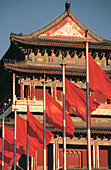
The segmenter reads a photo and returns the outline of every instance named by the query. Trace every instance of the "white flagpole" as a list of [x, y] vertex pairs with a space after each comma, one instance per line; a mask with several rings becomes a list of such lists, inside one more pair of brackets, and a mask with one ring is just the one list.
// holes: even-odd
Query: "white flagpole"
[[45, 75], [44, 73], [43, 89], [43, 114], [44, 112], [43, 117], [43, 170], [46, 170], [46, 124], [45, 126], [46, 118], [46, 106], [45, 108], [46, 100], [46, 90], [45, 92], [46, 87], [44, 86], [46, 86]]
[[89, 101], [89, 65], [88, 50], [88, 45], [87, 34], [88, 30], [86, 30], [86, 89], [87, 103], [87, 158], [88, 170], [91, 170], [91, 149], [90, 134], [90, 116]]
[[66, 127], [65, 112], [65, 65], [64, 58], [64, 54], [62, 54], [62, 65], [63, 71], [62, 69], [63, 73], [62, 71], [63, 82], [62, 80], [63, 86], [63, 170], [66, 170]]
[[[29, 170], [29, 125], [28, 114], [27, 117], [27, 170]], [[27, 108], [29, 104], [29, 87], [28, 85], [27, 94]]]
[[2, 170], [4, 170], [4, 110], [3, 108], [3, 112], [2, 125]]
[[16, 170], [16, 117], [17, 113], [16, 104], [16, 100], [15, 102], [15, 110], [14, 108], [15, 114], [15, 120], [14, 125], [15, 123], [14, 130], [14, 170]]

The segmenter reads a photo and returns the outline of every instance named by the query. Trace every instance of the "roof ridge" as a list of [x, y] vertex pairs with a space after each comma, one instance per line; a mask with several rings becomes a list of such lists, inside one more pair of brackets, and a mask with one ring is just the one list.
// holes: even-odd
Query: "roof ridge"
[[87, 29], [88, 31], [88, 35], [94, 39], [98, 42], [103, 42], [101, 43], [106, 42], [111, 43], [111, 41], [109, 41], [105, 40], [93, 32], [84, 25], [70, 10], [71, 9], [65, 10], [62, 14], [47, 25], [40, 29], [32, 33], [24, 35], [21, 34], [23, 33], [15, 34], [11, 33], [10, 36], [10, 40], [12, 37], [12, 39], [14, 38], [24, 40], [26, 39], [27, 40], [33, 39], [32, 40], [36, 38], [37, 39], [39, 39], [41, 34], [42, 34], [48, 31], [64, 20], [65, 18], [69, 16], [75, 23], [79, 27], [85, 32]]

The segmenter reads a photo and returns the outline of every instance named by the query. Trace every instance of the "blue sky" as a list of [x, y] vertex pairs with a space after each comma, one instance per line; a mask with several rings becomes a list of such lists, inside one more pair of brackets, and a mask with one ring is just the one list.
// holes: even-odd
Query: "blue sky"
[[[1, 0], [0, 3], [0, 59], [1, 59], [8, 49], [10, 45], [10, 42], [9, 37], [11, 32], [18, 33], [22, 32], [24, 34], [28, 34], [36, 31], [41, 28], [45, 26], [55, 19], [61, 14], [64, 12], [65, 8], [65, 4], [66, 0]], [[105, 39], [111, 40], [111, 0], [71, 0], [71, 10], [74, 15], [85, 25], [92, 31], [101, 37]]]

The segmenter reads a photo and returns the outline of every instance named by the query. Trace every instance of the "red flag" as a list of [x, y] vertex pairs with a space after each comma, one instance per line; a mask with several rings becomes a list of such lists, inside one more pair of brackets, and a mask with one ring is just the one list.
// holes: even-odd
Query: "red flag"
[[[9, 154], [12, 159], [10, 164], [12, 164], [14, 160], [14, 131], [6, 126], [4, 126], [4, 133], [5, 131], [4, 136], [4, 140], [5, 140], [4, 145], [4, 149], [8, 154], [9, 152]], [[23, 146], [20, 146], [17, 141], [16, 139], [16, 162], [20, 159], [21, 155], [21, 154], [25, 154], [25, 152], [23, 148]]]
[[[24, 119], [19, 117], [18, 115], [17, 117], [17, 143], [21, 146], [23, 146], [24, 151], [25, 149], [25, 154], [27, 154], [27, 120]], [[29, 156], [34, 157], [35, 157], [35, 149], [34, 146], [36, 145], [33, 145], [34, 141], [34, 140], [30, 135], [29, 138]], [[40, 150], [40, 147], [39, 143], [36, 143], [38, 149], [39, 148]]]
[[[4, 166], [7, 167], [8, 167], [8, 164], [13, 164], [14, 160], [14, 131], [11, 129], [5, 126], [4, 127], [4, 133], [5, 131], [4, 136]], [[17, 162], [20, 158], [21, 154], [21, 147], [19, 148], [17, 148], [16, 156], [16, 160]], [[1, 164], [2, 156], [2, 140], [0, 137], [0, 162]]]
[[[9, 152], [8, 152], [4, 149], [4, 169], [7, 169], [8, 165], [8, 163], [9, 165], [12, 158]], [[0, 169], [2, 169], [2, 139], [0, 137]], [[7, 144], [4, 140], [5, 145], [3, 146], [5, 147], [8, 143]], [[8, 146], [9, 146], [9, 145], [8, 144]]]
[[[16, 137], [16, 162], [17, 162], [22, 154], [26, 154], [27, 152], [27, 123], [26, 119], [24, 124], [24, 121], [19, 121], [19, 117], [17, 115], [17, 122]], [[5, 138], [9, 143], [10, 141], [10, 146], [9, 148], [7, 144], [7, 150], [9, 150], [10, 154], [14, 159], [14, 131], [11, 129], [5, 126]], [[31, 146], [30, 145], [30, 150], [29, 154], [31, 157], [35, 157], [35, 149]], [[13, 158], [10, 163], [11, 164], [13, 164], [14, 160]]]
[[[70, 113], [75, 115], [75, 116], [79, 117], [84, 121], [86, 122], [86, 108], [87, 110], [86, 101], [86, 92], [80, 88], [75, 85], [67, 79], [65, 77], [65, 98], [66, 110]], [[89, 96], [90, 110], [90, 115], [92, 111], [96, 110], [99, 105], [100, 105], [99, 102], [95, 101], [91, 96]]]
[[102, 94], [107, 97], [107, 98], [111, 100], [111, 80], [106, 74], [99, 66], [94, 60], [93, 58], [89, 53], [89, 88], [94, 91], [97, 92], [98, 92]]
[[[63, 128], [63, 107], [50, 95], [47, 91], [46, 93], [46, 122], [49, 124], [53, 125], [54, 127], [62, 130]], [[73, 135], [74, 133], [74, 125], [71, 118], [67, 112], [65, 112], [66, 124], [66, 132], [69, 134]]]
[[[27, 111], [29, 123], [29, 135], [33, 140], [33, 145], [37, 150], [37, 143], [36, 142], [40, 143], [41, 145], [42, 143], [42, 150], [43, 148], [43, 126], [32, 114], [29, 110], [29, 105], [28, 107], [28, 111]], [[51, 137], [55, 136], [48, 130], [46, 130], [46, 145], [48, 145], [51, 139]], [[30, 144], [30, 141], [29, 142]]]

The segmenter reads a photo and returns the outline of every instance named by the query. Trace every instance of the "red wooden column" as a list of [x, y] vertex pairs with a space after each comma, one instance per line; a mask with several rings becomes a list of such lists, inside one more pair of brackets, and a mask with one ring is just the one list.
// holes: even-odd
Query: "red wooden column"
[[87, 150], [85, 148], [82, 152], [82, 157], [83, 167], [81, 168], [87, 168]]
[[56, 100], [56, 95], [57, 97], [56, 92], [56, 87], [51, 87], [51, 92], [52, 98], [53, 96]]
[[33, 99], [35, 95], [35, 86], [33, 85], [31, 85], [31, 99]]
[[31, 84], [29, 87], [30, 95], [29, 93], [31, 99]]
[[[102, 149], [102, 146], [101, 149], [99, 151], [99, 168], [106, 169], [108, 169], [108, 149]], [[109, 156], [110, 160], [111, 160], [111, 159]]]
[[24, 85], [22, 84], [20, 84], [20, 99], [23, 100], [24, 100]]
[[15, 104], [15, 73], [13, 73], [13, 104]]

